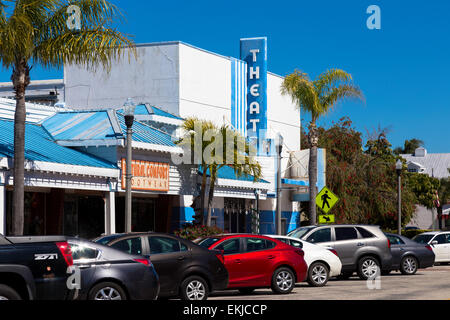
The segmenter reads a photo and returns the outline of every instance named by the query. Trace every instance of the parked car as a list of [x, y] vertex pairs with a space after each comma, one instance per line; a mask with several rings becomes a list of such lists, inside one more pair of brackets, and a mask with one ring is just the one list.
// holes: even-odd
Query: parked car
[[68, 241], [72, 249], [74, 266], [79, 268], [81, 281], [79, 290], [77, 290], [74, 298], [82, 300], [155, 300], [159, 293], [159, 278], [150, 260], [142, 256], [129, 254], [107, 246], [81, 239], [71, 238]]
[[326, 248], [295, 238], [285, 236], [273, 235], [266, 235], [276, 239], [287, 244], [303, 250], [304, 252], [304, 259], [307, 264], [308, 268], [307, 282], [312, 286], [318, 287], [326, 285], [330, 277], [336, 277], [341, 274], [342, 264], [336, 251], [331, 248]]
[[67, 270], [73, 263], [71, 250], [64, 236], [11, 237], [6, 237], [0, 234], [0, 300], [62, 300], [71, 298], [70, 291], [66, 285], [68, 277]]
[[306, 279], [307, 273], [307, 266], [303, 257], [304, 253], [302, 249], [293, 247], [275, 239], [264, 236], [245, 234], [225, 234], [197, 239], [195, 242], [202, 246], [211, 250], [219, 250], [223, 252], [225, 265], [229, 273], [229, 282], [228, 289], [237, 289], [244, 294], [249, 294], [257, 288], [271, 288], [273, 292], [280, 294], [288, 294], [293, 290], [295, 283], [302, 282]]
[[450, 262], [450, 232], [444, 232], [437, 231], [433, 232], [426, 232], [418, 235], [413, 238], [413, 240], [419, 243], [426, 244], [430, 245], [435, 255], [435, 263], [446, 263]]
[[342, 263], [342, 273], [340, 278], [346, 279], [356, 272], [361, 279], [365, 280], [373, 278], [376, 276], [379, 270], [382, 272], [391, 268], [392, 258], [389, 241], [379, 226], [361, 225], [322, 225], [320, 226], [310, 226], [297, 228], [289, 233], [288, 236], [296, 238], [325, 247], [331, 247], [336, 250]]
[[388, 273], [392, 270], [400, 270], [401, 273], [405, 275], [412, 275], [416, 273], [419, 268], [427, 268], [433, 266], [435, 259], [435, 255], [430, 245], [418, 243], [406, 237], [394, 234], [386, 234], [391, 244], [392, 261], [391, 270], [384, 271], [386, 275]]
[[98, 238], [94, 241], [121, 250], [130, 254], [141, 255], [150, 258], [159, 276], [160, 284], [160, 297], [179, 297], [184, 300], [206, 300], [212, 291], [225, 289], [228, 284], [228, 273], [223, 263], [223, 257], [220, 251], [210, 251], [187, 240], [169, 234], [161, 233], [129, 233], [127, 234], [117, 234]]

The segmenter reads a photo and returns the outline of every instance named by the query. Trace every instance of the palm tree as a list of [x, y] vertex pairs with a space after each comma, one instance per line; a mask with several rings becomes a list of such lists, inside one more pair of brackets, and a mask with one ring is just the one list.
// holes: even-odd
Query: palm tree
[[237, 177], [247, 176], [252, 175], [255, 182], [261, 178], [261, 165], [250, 155], [254, 153], [252, 147], [246, 139], [226, 125], [219, 127], [214, 124], [210, 121], [197, 119], [199, 118], [187, 118], [183, 123], [182, 128], [186, 134], [176, 143], [180, 145], [187, 147], [197, 153], [197, 159], [201, 158], [201, 175], [202, 179], [200, 191], [200, 212], [195, 216], [196, 224], [204, 224], [205, 201], [207, 188], [208, 173], [210, 177], [207, 207], [207, 214], [206, 225], [211, 227], [211, 220], [215, 186], [217, 179], [219, 169], [225, 166], [232, 167]]
[[[203, 224], [204, 222], [205, 200], [206, 196], [207, 174], [206, 175], [207, 165], [206, 160], [203, 156], [204, 151], [208, 145], [208, 141], [204, 141], [203, 137], [209, 132], [215, 130], [215, 125], [210, 121], [201, 120], [195, 117], [191, 117], [184, 120], [184, 121], [181, 127], [184, 132], [184, 136], [176, 142], [179, 146], [185, 147], [193, 152], [190, 159], [192, 164], [200, 164], [203, 172], [200, 193], [200, 207], [196, 210], [200, 210], [194, 217], [196, 224]], [[201, 163], [196, 163], [199, 159]]]
[[309, 215], [309, 224], [316, 224], [316, 212], [315, 199], [317, 195], [317, 191], [316, 187], [317, 181], [317, 161], [318, 131], [316, 123], [319, 118], [329, 112], [338, 103], [348, 98], [354, 98], [364, 100], [363, 94], [359, 88], [353, 84], [351, 75], [344, 71], [339, 69], [331, 69], [321, 74], [316, 80], [312, 81], [307, 74], [297, 70], [293, 73], [286, 76], [281, 86], [281, 91], [282, 95], [289, 95], [298, 108], [302, 108], [307, 112], [311, 114], [311, 121], [309, 125], [308, 139], [310, 144], [309, 173], [310, 198]]
[[[250, 145], [248, 141], [237, 132], [233, 130], [227, 125], [224, 125], [218, 129], [223, 145], [222, 150], [227, 150], [227, 144], [231, 141], [228, 139], [232, 138], [232, 149], [230, 154], [224, 152], [222, 157], [214, 157], [214, 161], [208, 165], [208, 167], [210, 174], [210, 185], [208, 197], [207, 214], [207, 226], [211, 226], [212, 209], [214, 196], [215, 185], [219, 169], [225, 166], [233, 168], [236, 177], [244, 177], [253, 176], [253, 182], [258, 182], [262, 175], [261, 166], [251, 154], [254, 154], [253, 146]], [[218, 156], [213, 149], [213, 156]]]
[[[95, 69], [99, 64], [109, 70], [111, 59], [120, 57], [124, 47], [132, 47], [131, 52], [135, 53], [134, 44], [129, 38], [111, 27], [122, 16], [117, 7], [104, 0], [18, 0], [7, 6], [4, 1], [0, 1], [0, 58], [4, 68], [12, 68], [12, 74], [11, 78], [15, 92], [16, 106], [14, 125], [14, 181], [13, 204], [12, 233], [16, 235], [23, 235], [24, 217], [24, 169], [25, 121], [26, 117], [25, 102], [26, 89], [30, 82], [30, 72], [33, 65], [40, 65], [48, 68], [55, 67], [60, 68], [66, 63], [83, 65], [89, 69]], [[80, 18], [81, 28], [73, 31], [69, 30], [68, 25], [69, 16], [68, 9], [70, 5], [78, 6], [81, 12]]]

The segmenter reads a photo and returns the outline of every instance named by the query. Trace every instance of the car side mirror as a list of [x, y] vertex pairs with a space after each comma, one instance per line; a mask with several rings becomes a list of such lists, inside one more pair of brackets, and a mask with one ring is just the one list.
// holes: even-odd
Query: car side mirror
[[435, 240], [431, 242], [431, 245], [436, 245], [439, 243], [437, 242], [439, 241]]

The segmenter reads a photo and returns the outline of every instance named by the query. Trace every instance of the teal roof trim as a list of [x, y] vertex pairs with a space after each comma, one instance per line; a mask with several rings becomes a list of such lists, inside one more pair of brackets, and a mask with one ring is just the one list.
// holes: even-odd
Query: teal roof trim
[[[25, 128], [25, 159], [31, 161], [39, 161], [64, 164], [104, 168], [117, 169], [117, 164], [111, 163], [96, 157], [82, 152], [58, 145], [48, 133], [39, 125], [30, 123], [26, 123]], [[0, 122], [0, 151], [0, 157], [14, 158], [14, 122], [10, 120], [5, 120], [1, 119]]]

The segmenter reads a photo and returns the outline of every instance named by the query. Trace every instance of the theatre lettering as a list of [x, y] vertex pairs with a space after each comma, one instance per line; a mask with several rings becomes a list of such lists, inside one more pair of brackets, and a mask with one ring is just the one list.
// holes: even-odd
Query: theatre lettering
[[[169, 191], [169, 164], [167, 163], [152, 162], [146, 161], [132, 160], [132, 190], [163, 191]], [[121, 160], [122, 176], [122, 189], [126, 189], [126, 159], [122, 158]]]

